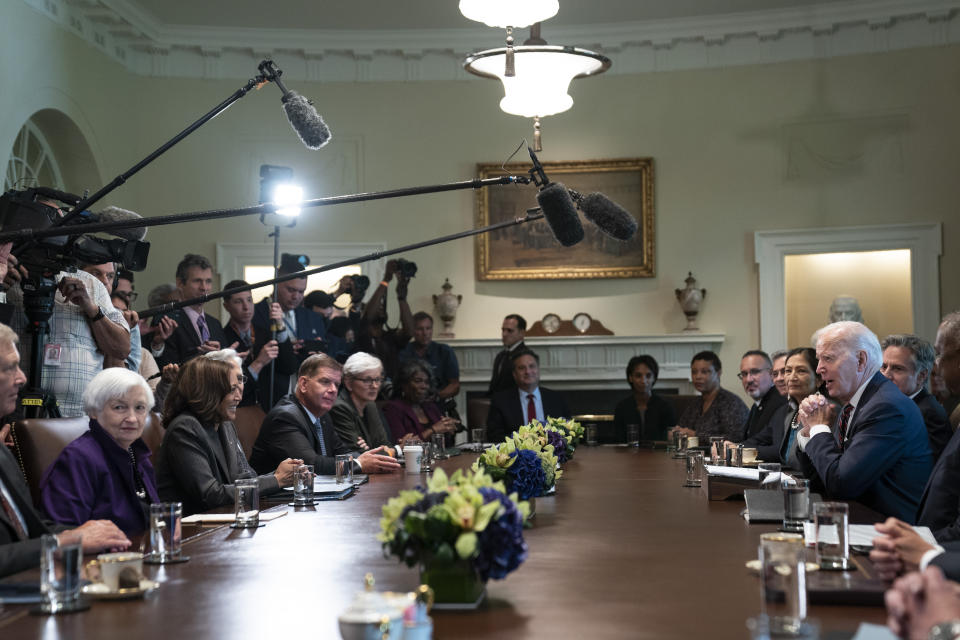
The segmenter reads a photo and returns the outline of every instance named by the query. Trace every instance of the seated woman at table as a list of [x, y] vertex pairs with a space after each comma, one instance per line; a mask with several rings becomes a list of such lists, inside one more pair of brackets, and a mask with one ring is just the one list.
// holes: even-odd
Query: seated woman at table
[[141, 437], [154, 399], [149, 385], [140, 374], [118, 367], [102, 370], [88, 384], [83, 394], [84, 408], [90, 419], [89, 430], [68, 445], [44, 474], [40, 484], [42, 508], [50, 519], [56, 523], [75, 526], [90, 520], [111, 520], [128, 536], [137, 536], [149, 527], [149, 504], [159, 500], [150, 450]]
[[381, 361], [376, 357], [364, 352], [358, 352], [350, 356], [343, 365], [343, 383], [336, 401], [330, 412], [335, 431], [345, 447], [366, 450], [392, 444], [384, 426], [385, 420], [376, 404], [376, 400], [383, 380], [383, 367]]
[[744, 447], [757, 447], [759, 461], [778, 462], [789, 468], [800, 469], [800, 465], [797, 455], [796, 433], [802, 427], [797, 416], [798, 408], [803, 399], [817, 391], [823, 382], [816, 372], [818, 361], [815, 350], [811, 348], [797, 348], [790, 351], [785, 362], [784, 373], [788, 396], [788, 403], [778, 408], [764, 429], [744, 441]]
[[[234, 481], [239, 478], [253, 478], [257, 476], [247, 461], [232, 421], [243, 394], [244, 378], [239, 357], [227, 362], [204, 356], [192, 359], [180, 367], [177, 380], [167, 396], [164, 409], [164, 425], [166, 429], [157, 464], [158, 491], [163, 501], [183, 501], [184, 515], [205, 511], [234, 503]], [[261, 494], [276, 493], [283, 487], [292, 485], [294, 469], [303, 461], [287, 458], [277, 468], [275, 473], [258, 476], [258, 484]]]
[[457, 421], [451, 418], [442, 416], [441, 410], [435, 402], [426, 400], [431, 390], [431, 372], [429, 364], [419, 359], [406, 360], [401, 366], [394, 387], [394, 398], [384, 406], [383, 411], [395, 442], [401, 446], [412, 440], [429, 441], [432, 435], [436, 433], [452, 434], [456, 432]]
[[713, 351], [703, 351], [694, 355], [691, 364], [691, 378], [694, 388], [702, 395], [694, 402], [690, 403], [681, 415], [676, 427], [670, 431], [679, 431], [690, 436], [699, 436], [702, 445], [709, 444], [708, 439], [712, 436], [721, 436], [730, 440], [739, 438], [749, 413], [748, 408], [738, 396], [720, 386], [720, 378], [722, 367], [719, 357]]
[[658, 378], [659, 368], [657, 361], [649, 354], [632, 357], [627, 366], [627, 380], [632, 390], [632, 394], [624, 399], [616, 405], [614, 416], [614, 431], [617, 442], [625, 442], [627, 435], [627, 425], [638, 425], [640, 439], [649, 441], [666, 440], [668, 429], [677, 423], [676, 414], [672, 404], [653, 392], [653, 388]]

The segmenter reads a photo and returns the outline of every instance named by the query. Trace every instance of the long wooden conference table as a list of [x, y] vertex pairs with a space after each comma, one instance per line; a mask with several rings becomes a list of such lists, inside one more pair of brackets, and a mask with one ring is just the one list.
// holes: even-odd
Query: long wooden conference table
[[[684, 464], [665, 452], [614, 447], [578, 448], [575, 460], [567, 464], [555, 496], [536, 500], [535, 526], [525, 532], [530, 554], [526, 562], [503, 581], [489, 581], [486, 602], [474, 612], [433, 611], [436, 638], [587, 638], [591, 640], [631, 638], [747, 638], [745, 620], [760, 611], [760, 587], [743, 563], [756, 556], [760, 534], [776, 530], [775, 525], [747, 524], [739, 514], [744, 502], [707, 501], [706, 488], [683, 488]], [[339, 637], [337, 617], [362, 587], [365, 572], [373, 572], [378, 590], [410, 591], [418, 585], [418, 573], [383, 555], [377, 539], [381, 506], [401, 489], [423, 482], [423, 476], [396, 474], [373, 477], [348, 500], [324, 502], [309, 510], [298, 510], [249, 532], [223, 526], [207, 530], [184, 542], [188, 563], [146, 568], [148, 576], [162, 584], [144, 599], [125, 601], [95, 601], [87, 612], [57, 616], [32, 616], [27, 605], [5, 605], [0, 612], [0, 636], [4, 639], [153, 639]], [[809, 614], [820, 621], [823, 636], [846, 637], [863, 621], [882, 624], [886, 616], [881, 606], [811, 605]], [[469, 465], [476, 455], [464, 454], [441, 463], [448, 471]], [[34, 571], [9, 578], [17, 582], [37, 577]], [[851, 578], [836, 572], [828, 578], [842, 582]]]

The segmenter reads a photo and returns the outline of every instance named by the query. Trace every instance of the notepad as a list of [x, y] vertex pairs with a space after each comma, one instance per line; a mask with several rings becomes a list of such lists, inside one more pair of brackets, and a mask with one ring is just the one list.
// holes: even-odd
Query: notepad
[[[182, 523], [189, 524], [199, 523], [203, 524], [212, 523], [232, 523], [235, 519], [234, 513], [222, 513], [220, 514], [195, 514], [183, 518]], [[259, 515], [260, 522], [268, 522], [287, 515], [288, 511], [269, 511], [267, 512], [261, 511]]]
[[[881, 535], [872, 524], [850, 524], [849, 529], [849, 537], [848, 544], [867, 547], [873, 547], [873, 539]], [[914, 531], [926, 542], [932, 545], [938, 545], [929, 527], [923, 526], [913, 526]], [[816, 543], [816, 530], [814, 522], [805, 522], [804, 527], [805, 544], [812, 546]], [[821, 534], [821, 541], [828, 544], [837, 544], [837, 532], [835, 527], [825, 527]]]

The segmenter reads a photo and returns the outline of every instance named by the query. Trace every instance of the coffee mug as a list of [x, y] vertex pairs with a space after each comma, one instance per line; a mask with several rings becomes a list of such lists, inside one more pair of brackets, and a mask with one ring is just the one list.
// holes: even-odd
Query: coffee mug
[[756, 462], [758, 454], [758, 450], [755, 448], [748, 448], [744, 447], [742, 451], [742, 464], [750, 464]]

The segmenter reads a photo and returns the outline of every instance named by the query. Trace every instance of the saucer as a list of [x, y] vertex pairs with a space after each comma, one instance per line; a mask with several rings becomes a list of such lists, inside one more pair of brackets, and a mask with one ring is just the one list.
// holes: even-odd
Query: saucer
[[92, 583], [82, 587], [81, 591], [86, 596], [92, 599], [102, 599], [106, 600], [115, 599], [130, 599], [142, 597], [147, 593], [159, 587], [159, 583], [155, 581], [147, 579], [141, 579], [139, 587], [135, 588], [124, 588], [113, 591], [103, 583]]
[[[759, 559], [753, 559], [746, 562], [745, 565], [747, 569], [754, 573], [760, 573], [762, 565]], [[806, 561], [805, 566], [806, 572], [808, 573], [821, 570], [818, 563]]]

